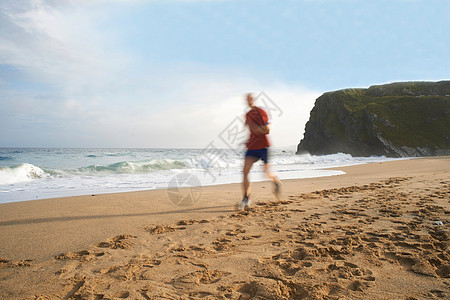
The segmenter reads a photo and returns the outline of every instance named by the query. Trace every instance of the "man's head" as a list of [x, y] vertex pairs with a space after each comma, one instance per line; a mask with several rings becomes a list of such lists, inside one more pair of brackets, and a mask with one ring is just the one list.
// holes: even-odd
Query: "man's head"
[[249, 107], [252, 108], [254, 107], [254, 100], [253, 95], [252, 93], [249, 93], [246, 95], [246, 99]]

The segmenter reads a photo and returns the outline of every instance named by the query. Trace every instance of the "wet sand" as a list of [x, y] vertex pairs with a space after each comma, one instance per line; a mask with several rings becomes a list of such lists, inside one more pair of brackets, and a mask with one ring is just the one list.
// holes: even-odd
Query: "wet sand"
[[450, 179], [450, 157], [438, 157], [370, 164], [341, 168], [347, 174], [338, 176], [284, 181], [283, 195], [279, 201], [272, 196], [270, 182], [255, 183], [252, 190], [253, 206], [249, 212], [235, 212], [234, 206], [241, 198], [240, 184], [202, 187], [200, 199], [192, 206], [182, 207], [172, 204], [167, 190], [83, 196], [4, 204], [0, 205], [0, 299], [115, 299], [119, 298], [140, 299], [164, 298], [243, 299], [429, 299], [450, 297], [449, 263]]

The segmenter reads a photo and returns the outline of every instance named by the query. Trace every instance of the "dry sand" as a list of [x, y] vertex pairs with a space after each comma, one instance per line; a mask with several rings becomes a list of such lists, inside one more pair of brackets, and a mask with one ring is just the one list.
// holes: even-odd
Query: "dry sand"
[[0, 205], [0, 299], [7, 299], [161, 299], [380, 299], [419, 299], [450, 298], [449, 262], [450, 180], [450, 157], [440, 157], [380, 163], [341, 168], [347, 175], [309, 179], [284, 181], [284, 192], [280, 201], [273, 199], [269, 182], [254, 183], [252, 195], [254, 204], [250, 212], [234, 212], [233, 207], [240, 199], [240, 184], [203, 187], [201, 199], [191, 208], [172, 205], [165, 190], [64, 198], [5, 204]]

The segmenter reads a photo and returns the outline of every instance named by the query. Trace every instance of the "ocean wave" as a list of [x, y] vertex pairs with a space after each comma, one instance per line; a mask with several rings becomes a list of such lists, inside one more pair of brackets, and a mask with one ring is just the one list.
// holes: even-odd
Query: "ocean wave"
[[[312, 155], [308, 154], [300, 155], [296, 155], [292, 153], [269, 151], [269, 163], [276, 166], [287, 166], [296, 165], [311, 168], [316, 168], [322, 166], [338, 166], [343, 165], [365, 163], [380, 160], [385, 160], [387, 157], [353, 157], [351, 154], [339, 153], [327, 155]], [[224, 150], [213, 154], [199, 155], [189, 160], [189, 165], [195, 168], [212, 169], [223, 170], [230, 169], [241, 169], [244, 161], [244, 152], [240, 153], [228, 150]]]
[[0, 168], [0, 185], [11, 184], [30, 181], [36, 179], [43, 178], [49, 175], [45, 171], [38, 167], [28, 163], [24, 163], [16, 166], [8, 167], [4, 167]]
[[92, 165], [75, 170], [75, 172], [87, 173], [140, 173], [151, 172], [155, 171], [177, 169], [182, 169], [190, 167], [190, 164], [185, 161], [166, 159], [156, 159], [152, 160], [139, 162], [133, 162], [127, 161], [119, 162], [103, 166], [104, 165]]
[[307, 154], [299, 155], [291, 155], [285, 156], [281, 155], [275, 156], [272, 163], [280, 165], [299, 164], [311, 165], [324, 164], [328, 164], [348, 162], [356, 160], [349, 154], [337, 153], [338, 154], [323, 155], [319, 156]]
[[109, 157], [118, 157], [128, 155], [130, 154], [127, 152], [124, 153], [120, 152], [118, 153], [106, 153], [105, 155]]
[[335, 153], [337, 154], [321, 155], [312, 155], [308, 154], [296, 155], [277, 155], [272, 159], [270, 159], [272, 164], [277, 165], [291, 165], [293, 164], [307, 166], [331, 166], [329, 167], [351, 164], [367, 163], [372, 161], [385, 160], [386, 158], [385, 156], [363, 157], [353, 157], [352, 155], [344, 153]]
[[13, 157], [9, 156], [0, 156], [0, 161], [11, 160], [13, 160]]
[[[0, 167], [0, 185], [5, 185], [32, 181], [38, 179], [62, 179], [84, 177], [104, 177], [128, 174], [151, 174], [155, 177], [161, 176], [162, 178], [172, 171], [177, 172], [182, 171], [197, 172], [207, 170], [216, 174], [233, 174], [241, 172], [244, 160], [244, 154], [228, 150], [209, 155], [202, 152], [196, 153], [192, 151], [188, 153], [182, 153], [181, 157], [145, 159], [134, 161], [105, 162], [100, 159], [98, 164], [89, 165], [93, 160], [77, 166], [54, 166], [50, 163], [43, 167], [39, 167], [29, 163], [24, 163], [16, 166]], [[308, 155], [296, 155], [292, 153], [276, 152], [270, 155], [269, 162], [280, 172], [290, 172], [294, 170], [318, 169], [387, 160], [385, 157], [372, 157], [368, 158], [354, 157], [348, 154], [340, 153], [320, 156]]]

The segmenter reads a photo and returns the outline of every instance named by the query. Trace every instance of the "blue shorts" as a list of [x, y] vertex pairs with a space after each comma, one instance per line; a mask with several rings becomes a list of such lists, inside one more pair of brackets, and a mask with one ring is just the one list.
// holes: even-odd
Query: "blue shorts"
[[268, 149], [266, 148], [262, 148], [264, 149], [251, 150], [247, 150], [245, 157], [250, 156], [254, 157], [258, 159], [262, 159], [265, 164], [269, 163], [268, 162]]

